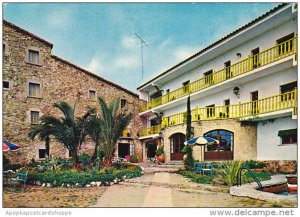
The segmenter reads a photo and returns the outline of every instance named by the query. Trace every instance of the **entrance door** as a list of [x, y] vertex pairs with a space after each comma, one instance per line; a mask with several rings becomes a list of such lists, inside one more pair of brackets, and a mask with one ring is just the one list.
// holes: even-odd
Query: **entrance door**
[[118, 156], [124, 158], [126, 157], [124, 156], [130, 155], [130, 148], [129, 144], [125, 143], [119, 143], [118, 146]]
[[252, 100], [251, 107], [251, 111], [252, 115], [260, 113], [259, 112], [258, 103], [257, 99], [258, 101], [258, 91], [254, 91], [256, 92], [252, 92], [251, 95], [251, 102]]
[[155, 158], [156, 152], [155, 152], [157, 149], [157, 143], [153, 142], [150, 142], [146, 143], [147, 152], [146, 155], [147, 153], [147, 158], [151, 159], [154, 158]]
[[185, 135], [181, 133], [176, 133], [170, 137], [170, 146], [171, 156], [171, 160], [183, 160], [183, 156], [184, 154], [180, 151], [183, 149], [185, 140]]

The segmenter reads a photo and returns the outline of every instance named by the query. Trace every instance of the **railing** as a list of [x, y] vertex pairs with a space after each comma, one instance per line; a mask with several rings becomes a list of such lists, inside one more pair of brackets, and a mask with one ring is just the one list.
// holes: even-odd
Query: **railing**
[[162, 128], [161, 129], [161, 125], [155, 125], [157, 126], [148, 127], [150, 128], [145, 128], [141, 130], [139, 135], [140, 137], [148, 135], [157, 134], [159, 134], [160, 133]]
[[123, 130], [122, 135], [122, 137], [128, 137], [128, 130]]
[[[213, 120], [235, 118], [239, 118], [252, 116], [291, 108], [293, 109], [293, 113], [296, 114], [297, 110], [297, 88], [295, 90], [274, 96], [269, 97], [261, 99], [254, 101], [232, 105], [224, 106], [210, 107], [200, 108], [196, 107], [195, 109], [191, 110], [192, 121], [207, 120]], [[162, 122], [162, 127], [178, 125], [179, 124], [185, 124], [186, 112], [182, 112], [180, 113], [165, 117], [163, 117]]]
[[224, 81], [245, 73], [274, 62], [297, 53], [297, 37], [286, 41], [273, 47], [259, 53], [255, 55], [249, 56], [245, 59], [221, 70], [215, 72], [200, 79], [190, 83], [188, 85], [181, 87], [162, 96], [152, 100], [144, 104], [140, 108], [142, 112], [147, 110], [183, 97], [187, 95], [198, 91], [206, 88], [213, 85]]

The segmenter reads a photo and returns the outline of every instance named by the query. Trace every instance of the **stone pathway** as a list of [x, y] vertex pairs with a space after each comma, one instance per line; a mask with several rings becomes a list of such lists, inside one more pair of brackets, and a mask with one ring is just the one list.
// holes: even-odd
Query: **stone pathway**
[[257, 200], [240, 197], [231, 196], [229, 193], [221, 192], [222, 191], [228, 191], [228, 189], [219, 188], [208, 185], [203, 185], [190, 182], [189, 180], [178, 174], [161, 172], [157, 173], [146, 174], [141, 177], [127, 180], [118, 185], [113, 185], [107, 189], [92, 207], [271, 207], [275, 205], [273, 204]]

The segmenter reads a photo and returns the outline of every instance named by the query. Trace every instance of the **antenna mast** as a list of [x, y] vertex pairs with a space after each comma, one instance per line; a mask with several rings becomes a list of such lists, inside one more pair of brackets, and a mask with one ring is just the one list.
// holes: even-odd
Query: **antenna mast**
[[135, 34], [140, 41], [141, 47], [141, 61], [142, 75], [142, 79], [143, 77], [144, 72], [143, 65], [143, 47], [148, 45], [146, 43], [136, 32]]

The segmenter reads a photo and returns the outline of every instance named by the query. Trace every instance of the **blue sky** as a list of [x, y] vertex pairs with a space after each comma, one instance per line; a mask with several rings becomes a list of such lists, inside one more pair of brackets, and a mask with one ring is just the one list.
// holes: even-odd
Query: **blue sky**
[[[213, 42], [275, 7], [279, 3], [173, 3], [126, 3], [91, 3], [87, 4], [39, 3], [9, 3], [4, 6], [3, 15], [5, 19], [45, 39], [54, 44], [52, 53], [131, 90], [136, 93], [136, 88], [144, 82], [190, 56]], [[148, 46], [144, 47], [144, 75], [142, 79], [140, 45], [135, 33], [139, 35], [147, 42]]]

